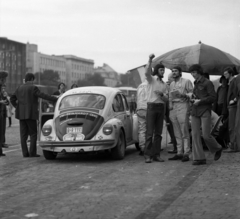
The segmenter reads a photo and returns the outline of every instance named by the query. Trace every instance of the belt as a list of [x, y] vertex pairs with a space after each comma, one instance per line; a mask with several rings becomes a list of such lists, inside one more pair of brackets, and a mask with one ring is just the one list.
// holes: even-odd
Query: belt
[[151, 102], [147, 103], [147, 105], [160, 106], [165, 104], [163, 103], [149, 103]]

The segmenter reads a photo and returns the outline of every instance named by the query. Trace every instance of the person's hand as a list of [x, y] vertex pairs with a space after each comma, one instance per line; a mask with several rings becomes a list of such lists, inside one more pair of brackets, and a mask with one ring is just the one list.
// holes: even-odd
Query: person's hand
[[5, 105], [7, 105], [7, 100], [4, 100], [0, 101], [0, 103], [1, 103]]
[[229, 103], [229, 105], [231, 105], [235, 103], [234, 99], [233, 101], [232, 99]]
[[162, 92], [158, 90], [154, 91], [155, 94], [162, 97], [163, 96], [163, 92]]
[[186, 95], [184, 95], [180, 93], [176, 93], [175, 96], [178, 98], [182, 98]]
[[155, 56], [154, 54], [150, 54], [149, 56], [149, 60], [152, 61]]
[[193, 105], [197, 106], [199, 104], [200, 100], [199, 99], [195, 99], [193, 103]]

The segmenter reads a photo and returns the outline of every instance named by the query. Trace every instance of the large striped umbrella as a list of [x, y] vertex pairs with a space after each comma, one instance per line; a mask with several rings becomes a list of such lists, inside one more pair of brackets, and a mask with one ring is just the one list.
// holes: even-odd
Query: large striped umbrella
[[229, 54], [214, 47], [199, 42], [199, 44], [180, 48], [170, 51], [158, 57], [153, 60], [153, 67], [157, 64], [161, 63], [167, 68], [171, 69], [175, 66], [180, 66], [184, 72], [189, 72], [189, 67], [194, 64], [199, 64], [202, 66], [203, 70], [211, 75], [222, 75], [224, 68], [229, 67], [236, 67], [237, 70], [240, 71], [240, 60]]

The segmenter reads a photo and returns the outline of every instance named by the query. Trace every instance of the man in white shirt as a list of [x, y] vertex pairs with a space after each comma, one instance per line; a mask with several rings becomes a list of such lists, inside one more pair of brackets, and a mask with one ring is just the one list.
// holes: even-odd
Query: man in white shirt
[[[162, 134], [164, 114], [165, 114], [166, 101], [168, 100], [168, 88], [166, 84], [162, 79], [164, 75], [165, 68], [162, 64], [158, 64], [154, 67], [154, 71], [152, 73], [152, 66], [151, 68], [152, 59], [155, 57], [152, 53], [149, 57], [149, 61], [146, 67], [145, 75], [148, 83], [147, 88], [147, 109], [146, 138], [146, 142], [144, 154], [146, 163], [151, 163], [153, 160], [159, 162], [165, 161], [160, 157]], [[154, 141], [152, 140], [154, 135]]]
[[136, 113], [138, 117], [138, 134], [140, 151], [139, 155], [141, 155], [141, 157], [144, 153], [145, 144], [146, 140], [146, 123], [147, 105], [147, 87], [148, 83], [149, 82], [145, 81], [137, 87], [137, 108]]

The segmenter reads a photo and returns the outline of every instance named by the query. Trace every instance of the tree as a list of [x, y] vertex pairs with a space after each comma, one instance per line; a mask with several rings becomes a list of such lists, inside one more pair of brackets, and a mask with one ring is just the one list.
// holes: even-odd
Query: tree
[[120, 75], [120, 79], [122, 84], [121, 86], [133, 87], [136, 88], [137, 86], [134, 80], [133, 73], [129, 72], [128, 72], [124, 74], [122, 74]]
[[49, 70], [45, 70], [43, 73], [39, 72], [35, 73], [35, 78], [38, 84], [44, 85], [47, 86], [56, 86], [54, 87], [58, 86], [60, 79], [59, 75], [57, 71]]
[[104, 83], [104, 79], [100, 74], [96, 73], [92, 75], [89, 75], [86, 80], [78, 80], [77, 84], [78, 84], [79, 87], [88, 86], [107, 86]]

